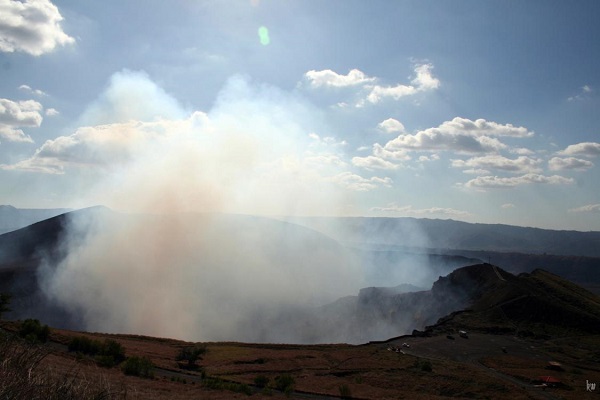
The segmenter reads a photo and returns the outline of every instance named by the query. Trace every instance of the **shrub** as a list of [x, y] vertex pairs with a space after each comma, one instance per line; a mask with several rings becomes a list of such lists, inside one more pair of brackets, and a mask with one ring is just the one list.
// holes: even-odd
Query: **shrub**
[[154, 378], [153, 366], [151, 362], [148, 358], [134, 356], [127, 358], [122, 368], [125, 375], [137, 376], [144, 378]]
[[267, 376], [263, 375], [259, 375], [254, 378], [254, 384], [259, 388], [266, 388], [269, 382], [269, 378]]
[[339, 386], [340, 397], [343, 399], [351, 399], [351, 391], [349, 387], [345, 384]]
[[11, 309], [7, 306], [10, 304], [11, 296], [10, 294], [1, 293], [0, 296], [0, 320], [2, 317], [2, 313], [11, 311]]
[[74, 352], [78, 352], [84, 354], [91, 355], [95, 355], [99, 353], [102, 345], [100, 341], [91, 339], [85, 336], [78, 336], [71, 339], [68, 345], [68, 350]]
[[196, 362], [199, 358], [201, 361], [203, 355], [207, 352], [206, 346], [200, 345], [195, 346], [187, 347], [182, 348], [180, 352], [176, 358], [177, 361], [187, 361], [188, 363], [186, 368], [191, 370], [199, 368], [197, 367]]
[[45, 343], [48, 339], [50, 333], [50, 329], [47, 325], [43, 325], [36, 319], [27, 319], [21, 323], [21, 326], [18, 335], [33, 343], [42, 342], [40, 343]]
[[432, 372], [432, 365], [430, 361], [426, 360], [419, 360], [415, 362], [415, 367], [425, 372]]
[[71, 339], [68, 346], [69, 351], [73, 351], [95, 357], [96, 362], [101, 366], [106, 367], [111, 367], [117, 365], [126, 359], [125, 353], [121, 344], [112, 339], [106, 339], [102, 342], [83, 336], [79, 336]]
[[121, 344], [111, 339], [106, 339], [102, 345], [100, 349], [100, 355], [113, 358], [116, 364], [119, 363], [126, 359], [124, 350]]
[[293, 392], [294, 388], [295, 381], [293, 377], [292, 376], [288, 374], [283, 374], [285, 375], [277, 376], [275, 379], [276, 388], [281, 391], [285, 393], [286, 395], [290, 395]]

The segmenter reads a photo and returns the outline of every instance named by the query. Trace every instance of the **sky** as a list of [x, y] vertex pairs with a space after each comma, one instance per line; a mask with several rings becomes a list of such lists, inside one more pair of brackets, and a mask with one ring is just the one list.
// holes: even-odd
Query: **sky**
[[600, 4], [596, 1], [376, 1], [174, 0], [88, 1], [0, 0], [0, 203], [23, 208], [85, 207], [100, 204], [122, 211], [171, 211], [226, 212], [265, 215], [326, 215], [436, 218], [559, 229], [600, 230], [600, 46]]

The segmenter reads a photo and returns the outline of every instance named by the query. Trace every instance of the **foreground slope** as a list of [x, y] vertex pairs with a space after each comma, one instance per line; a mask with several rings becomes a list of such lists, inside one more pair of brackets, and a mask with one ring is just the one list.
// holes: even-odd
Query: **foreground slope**
[[[419, 399], [440, 399], [449, 397], [503, 399], [569, 399], [596, 398], [587, 389], [586, 382], [600, 382], [599, 334], [600, 304], [598, 297], [552, 274], [542, 271], [515, 276], [487, 263], [460, 268], [437, 281], [431, 291], [399, 293], [403, 288], [385, 289], [371, 288], [362, 292], [373, 302], [390, 305], [411, 304], [410, 298], [428, 298], [438, 304], [452, 296], [456, 306], [466, 306], [465, 310], [440, 319], [438, 323], [412, 335], [356, 346], [342, 344], [329, 345], [258, 344], [223, 342], [203, 343], [208, 351], [198, 363], [199, 369], [190, 369], [176, 359], [182, 349], [196, 344], [178, 340], [132, 335], [121, 335], [53, 330], [50, 336], [51, 342], [43, 347], [51, 353], [33, 374], [50, 369], [58, 376], [65, 374], [76, 380], [81, 379], [102, 383], [113, 391], [111, 398], [191, 399], [199, 397], [209, 399], [242, 398], [285, 398], [284, 393], [276, 387], [283, 375], [292, 385], [286, 395], [292, 398], [332, 399], [342, 396], [366, 399], [395, 399], [400, 397]], [[68, 352], [67, 345], [72, 338], [82, 336], [98, 340], [112, 339], [121, 344], [127, 356], [146, 357], [154, 364], [154, 378], [144, 379], [123, 375], [119, 368], [98, 368], [93, 358]], [[19, 322], [2, 323], [1, 328], [14, 332], [19, 330]], [[552, 384], [542, 387], [541, 378], [552, 376]], [[465, 338], [458, 335], [458, 330], [470, 330]]]

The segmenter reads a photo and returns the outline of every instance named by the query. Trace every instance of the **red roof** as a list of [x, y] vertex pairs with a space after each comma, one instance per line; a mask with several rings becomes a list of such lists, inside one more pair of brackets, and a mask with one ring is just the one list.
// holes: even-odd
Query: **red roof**
[[560, 383], [560, 381], [558, 378], [551, 376], [539, 376], [538, 379], [539, 380], [545, 383]]

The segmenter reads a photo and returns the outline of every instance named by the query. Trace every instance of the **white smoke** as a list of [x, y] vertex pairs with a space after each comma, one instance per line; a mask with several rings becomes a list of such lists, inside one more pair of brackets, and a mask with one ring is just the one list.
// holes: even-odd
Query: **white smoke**
[[130, 213], [86, 212], [71, 221], [64, 242], [67, 257], [58, 264], [44, 267], [43, 286], [47, 296], [81, 318], [87, 330], [136, 333], [196, 340], [325, 341], [313, 332], [309, 339], [289, 333], [284, 326], [255, 326], [253, 320], [283, 321], [287, 309], [316, 306], [357, 291], [364, 283], [359, 267], [337, 242], [306, 228], [264, 218], [224, 215], [219, 213], [269, 215], [336, 214], [349, 200], [349, 191], [332, 183], [331, 176], [341, 173], [342, 166], [314, 163], [315, 155], [331, 155], [340, 149], [322, 149], [320, 154], [310, 147], [310, 133], [328, 134], [318, 111], [294, 94], [234, 77], [226, 84], [210, 112], [185, 113], [169, 95], [155, 86], [145, 74], [125, 72], [116, 75], [103, 95], [83, 115], [88, 127], [78, 129], [74, 134], [51, 141], [28, 162], [58, 171], [85, 170], [96, 182], [84, 196], [84, 202], [101, 204]]

